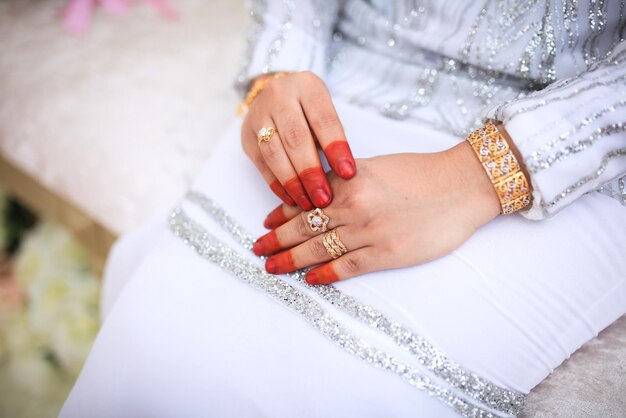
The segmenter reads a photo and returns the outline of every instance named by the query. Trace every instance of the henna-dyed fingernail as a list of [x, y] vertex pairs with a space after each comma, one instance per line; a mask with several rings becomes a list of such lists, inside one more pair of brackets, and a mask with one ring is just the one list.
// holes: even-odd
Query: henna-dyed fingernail
[[315, 206], [320, 207], [324, 207], [328, 205], [332, 198], [332, 193], [330, 187], [326, 178], [326, 174], [321, 166], [316, 166], [300, 171], [299, 176], [305, 189], [309, 192], [309, 195]]
[[327, 206], [330, 202], [331, 198], [330, 197], [324, 190], [320, 189], [315, 189], [312, 193], [311, 197], [313, 201], [314, 204], [318, 207], [323, 207]]
[[291, 206], [296, 206], [296, 203], [283, 187], [278, 180], [276, 180], [269, 185], [271, 189], [282, 201]]
[[290, 251], [285, 251], [269, 258], [266, 262], [266, 269], [269, 273], [276, 274], [281, 274], [294, 271], [296, 268]]
[[339, 280], [339, 278], [335, 272], [333, 267], [329, 264], [325, 264], [308, 272], [305, 278], [306, 282], [312, 285], [325, 284], [329, 284], [335, 282]]
[[294, 197], [295, 200], [302, 209], [307, 210], [312, 210], [313, 206], [308, 197], [299, 178], [295, 177], [285, 183], [285, 188], [290, 195]]
[[273, 229], [283, 224], [288, 221], [287, 217], [284, 214], [282, 206], [275, 209], [268, 215], [264, 221], [264, 226], [269, 229]]
[[313, 209], [314, 207], [312, 203], [307, 199], [305, 200], [303, 199], [300, 203], [300, 207], [305, 211], [309, 211]]
[[259, 238], [253, 245], [253, 252], [258, 256], [259, 256], [263, 255], [264, 251], [264, 248], [263, 244]]
[[276, 262], [274, 257], [271, 257], [266, 260], [265, 267], [266, 271], [271, 274], [276, 274], [277, 272], [276, 266]]
[[272, 254], [280, 250], [280, 245], [278, 242], [277, 236], [275, 231], [272, 231], [267, 234], [261, 237], [257, 240], [253, 246], [253, 250], [255, 254], [259, 256]]
[[309, 284], [311, 285], [315, 285], [319, 284], [319, 278], [315, 270], [310, 270], [305, 277], [305, 281]]
[[326, 156], [334, 171], [336, 171], [339, 176], [345, 179], [348, 179], [352, 177], [356, 174], [356, 167], [353, 156], [347, 141], [343, 140], [336, 140], [329, 144], [324, 150]]
[[338, 165], [338, 174], [343, 178], [350, 178], [354, 176], [355, 172], [355, 166], [350, 160], [346, 159], [341, 161], [340, 161]]

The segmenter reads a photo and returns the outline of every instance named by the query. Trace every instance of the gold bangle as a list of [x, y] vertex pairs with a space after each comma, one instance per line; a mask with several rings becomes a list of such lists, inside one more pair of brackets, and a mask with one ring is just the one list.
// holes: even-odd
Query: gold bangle
[[527, 206], [531, 200], [529, 183], [513, 153], [510, 149], [508, 142], [493, 124], [488, 124], [471, 133], [466, 139], [471, 145], [488, 175], [500, 201], [502, 214], [511, 214]]
[[261, 77], [253, 82], [244, 100], [240, 102], [237, 108], [237, 115], [241, 116], [245, 114], [252, 103], [256, 98], [263, 90], [267, 84], [270, 80], [280, 78], [287, 75], [293, 72], [277, 72], [270, 75], [263, 77]]

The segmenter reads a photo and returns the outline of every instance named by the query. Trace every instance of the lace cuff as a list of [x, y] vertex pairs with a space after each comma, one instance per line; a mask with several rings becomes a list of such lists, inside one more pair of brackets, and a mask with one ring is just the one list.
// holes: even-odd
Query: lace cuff
[[626, 174], [626, 64], [626, 42], [620, 42], [608, 56], [581, 75], [557, 82], [529, 96], [506, 103], [490, 111], [488, 115], [489, 120], [501, 121], [520, 152], [528, 170], [533, 188], [533, 204], [520, 213], [530, 219], [542, 219], [560, 210], [585, 193]]

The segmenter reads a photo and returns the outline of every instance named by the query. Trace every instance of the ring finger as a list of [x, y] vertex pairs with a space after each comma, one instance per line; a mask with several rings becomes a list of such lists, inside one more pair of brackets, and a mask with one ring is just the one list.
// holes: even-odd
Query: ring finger
[[[259, 141], [258, 145], [261, 151], [261, 154], [267, 165], [288, 193], [302, 209], [309, 210], [314, 208], [287, 154], [281, 140], [279, 132], [275, 131], [267, 141]], [[259, 130], [263, 127], [271, 127], [276, 125], [273, 122], [269, 121], [257, 129], [255, 135], [258, 135]]]
[[[326, 234], [331, 234], [331, 230], [327, 233], [314, 237], [303, 243], [293, 248], [273, 256], [266, 260], [266, 270], [272, 274], [280, 274], [294, 271], [305, 267], [322, 263], [333, 260], [338, 254], [331, 249], [327, 248], [324, 242]], [[360, 238], [361, 234], [355, 229], [348, 227], [339, 227], [334, 230], [336, 239], [340, 242], [334, 241], [335, 247], [344, 245], [344, 250], [339, 253], [344, 253], [357, 250], [367, 245]]]

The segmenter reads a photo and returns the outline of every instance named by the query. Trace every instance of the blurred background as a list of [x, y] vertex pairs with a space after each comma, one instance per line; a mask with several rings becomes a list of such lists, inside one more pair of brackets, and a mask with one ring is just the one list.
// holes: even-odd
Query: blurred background
[[185, 191], [218, 139], [233, 120], [238, 99], [232, 87], [246, 46], [247, 17], [243, 0], [77, 0], [1, 0], [0, 5], [0, 417], [55, 417], [79, 372], [99, 327], [99, 285], [106, 256], [116, 237], [135, 226], [152, 213], [172, 206]]
[[[99, 287], [107, 254], [115, 239], [155, 212], [171, 207], [183, 194], [218, 140], [233, 120], [238, 99], [232, 86], [248, 44], [246, 33], [249, 20], [242, 0], [0, 0], [0, 418], [55, 417], [77, 376], [99, 328]], [[531, 393], [524, 417], [617, 416], [626, 416], [623, 380], [616, 377], [626, 375], [626, 358], [621, 354], [626, 344], [626, 317], [622, 318], [577, 352]], [[615, 384], [602, 384], [611, 375]]]

